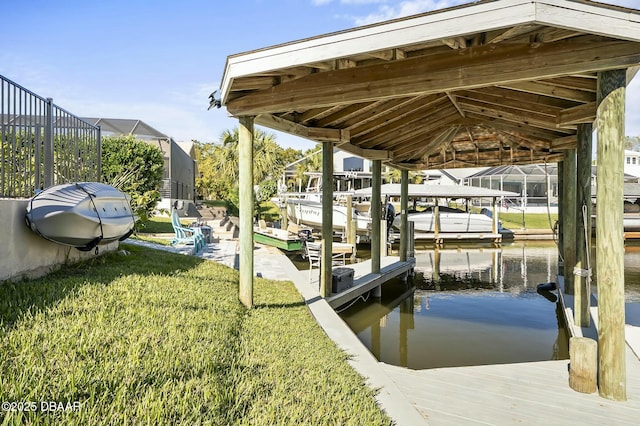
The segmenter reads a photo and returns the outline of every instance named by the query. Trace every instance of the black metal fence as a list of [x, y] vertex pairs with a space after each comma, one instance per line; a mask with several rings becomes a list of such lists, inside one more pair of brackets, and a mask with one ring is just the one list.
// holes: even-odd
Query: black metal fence
[[100, 181], [101, 172], [101, 136], [100, 127], [92, 125], [54, 104], [51, 98], [43, 98], [0, 75], [0, 197], [9, 198], [32, 197], [36, 191], [57, 184], [79, 181]]

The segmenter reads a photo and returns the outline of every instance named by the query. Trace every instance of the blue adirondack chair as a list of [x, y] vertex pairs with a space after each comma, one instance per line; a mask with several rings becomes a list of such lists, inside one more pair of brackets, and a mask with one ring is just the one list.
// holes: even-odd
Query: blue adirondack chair
[[172, 208], [171, 220], [175, 235], [171, 242], [171, 245], [180, 244], [194, 245], [194, 254], [200, 251], [206, 244], [204, 235], [199, 228], [195, 227], [193, 228], [182, 225], [176, 210]]

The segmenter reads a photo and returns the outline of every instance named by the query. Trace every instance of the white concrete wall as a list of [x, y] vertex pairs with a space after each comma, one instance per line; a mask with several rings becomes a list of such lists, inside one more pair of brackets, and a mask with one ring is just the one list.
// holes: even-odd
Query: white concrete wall
[[[58, 268], [65, 263], [73, 263], [96, 256], [94, 250], [87, 252], [82, 252], [74, 248], [54, 243], [46, 240], [30, 230], [26, 225], [24, 219], [28, 199], [0, 199], [0, 231], [1, 235], [0, 252], [0, 281], [17, 280], [24, 278], [34, 278], [42, 276]], [[99, 246], [99, 253], [104, 253], [118, 249], [119, 243], [114, 242], [109, 244]]]

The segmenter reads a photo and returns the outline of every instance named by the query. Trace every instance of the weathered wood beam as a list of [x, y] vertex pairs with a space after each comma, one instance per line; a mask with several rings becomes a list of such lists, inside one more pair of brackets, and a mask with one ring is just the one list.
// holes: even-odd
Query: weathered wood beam
[[621, 401], [627, 400], [626, 387], [625, 299], [624, 292], [623, 188], [625, 124], [625, 100], [626, 70], [601, 72], [598, 77], [597, 148], [598, 169], [597, 178], [596, 213], [596, 251], [598, 294], [598, 322], [599, 394], [604, 398]]
[[472, 90], [466, 90], [455, 92], [456, 99], [464, 98], [502, 107], [507, 107], [520, 110], [526, 113], [530, 112], [555, 117], [562, 109], [566, 108], [566, 104], [562, 106], [550, 105], [543, 101], [548, 100], [537, 95], [529, 97], [525, 96], [523, 92], [519, 92], [507, 89], [496, 88], [496, 90], [490, 90], [491, 88]]
[[369, 120], [364, 120], [349, 127], [352, 136], [356, 141], [367, 134], [376, 131], [377, 135], [381, 127], [393, 128], [393, 126], [403, 125], [408, 120], [423, 119], [428, 110], [440, 107], [447, 100], [444, 96], [436, 94], [431, 95], [397, 99], [387, 105], [382, 104], [376, 115]]
[[521, 25], [512, 27], [497, 34], [492, 34], [491, 38], [487, 38], [486, 43], [490, 43], [494, 44], [530, 33], [539, 29], [541, 27], [538, 25], [529, 24], [527, 25]]
[[389, 151], [383, 150], [364, 149], [358, 146], [352, 144], [344, 141], [335, 145], [342, 150], [350, 153], [370, 160], [374, 160], [389, 161], [393, 159], [393, 153]]
[[538, 139], [542, 141], [551, 141], [563, 136], [563, 134], [557, 132], [528, 126], [521, 123], [512, 122], [508, 122], [474, 113], [467, 112], [467, 119], [475, 119], [484, 126], [503, 130], [516, 132], [527, 135], [529, 137]]
[[253, 76], [249, 77], [244, 77], [236, 80], [233, 87], [234, 91], [245, 91], [266, 89], [274, 86], [280, 83], [280, 79], [276, 77], [270, 76]]
[[349, 118], [362, 113], [363, 109], [370, 107], [375, 102], [366, 102], [364, 103], [359, 103], [346, 106], [341, 106], [339, 109], [331, 110], [331, 113], [315, 120], [314, 123], [315, 127], [335, 126], [349, 119]]
[[419, 135], [426, 134], [446, 124], [451, 124], [460, 118], [455, 109], [449, 105], [447, 105], [430, 114], [428, 123], [425, 123], [425, 115], [418, 112], [405, 117], [401, 120], [394, 120], [386, 125], [367, 135], [353, 138], [354, 142], [361, 146], [368, 148], [373, 148], [388, 141], [403, 142]]
[[341, 58], [336, 60], [336, 69], [341, 69], [354, 68], [357, 66], [357, 62], [354, 60], [346, 58]]
[[547, 84], [557, 87], [562, 87], [562, 88], [575, 90], [593, 93], [595, 97], [596, 90], [597, 80], [591, 76], [586, 77], [584, 76], [568, 76], [564, 77], [560, 77], [541, 81], [539, 82]]
[[453, 49], [462, 49], [467, 47], [467, 43], [465, 38], [463, 37], [455, 37], [453, 38], [444, 39], [443, 38], [442, 43], [448, 46]]
[[626, 67], [640, 62], [640, 46], [636, 43], [621, 41], [601, 41], [590, 37], [542, 45], [532, 49], [529, 44], [501, 44], [468, 48], [454, 54], [440, 54], [427, 57], [410, 58], [400, 61], [327, 72], [315, 73], [272, 88], [251, 93], [228, 102], [227, 109], [233, 115], [257, 114], [325, 106], [347, 102], [358, 102], [495, 85], [503, 85], [535, 79], [553, 78], [559, 76]]
[[439, 149], [445, 148], [446, 145], [450, 143], [453, 138], [458, 132], [461, 126], [457, 125], [444, 130], [442, 133], [432, 140], [426, 143], [425, 146], [420, 149], [416, 152], [416, 156], [420, 158], [425, 157]]
[[556, 119], [558, 127], [565, 127], [583, 123], [593, 123], [596, 117], [597, 103], [593, 102], [562, 110], [559, 112]]
[[544, 82], [536, 81], [528, 81], [526, 82], [515, 82], [499, 83], [498, 85], [503, 88], [541, 95], [579, 102], [593, 102], [595, 99], [595, 93], [580, 90], [570, 89], [559, 87]]
[[458, 103], [454, 95], [450, 92], [446, 92], [446, 94], [449, 99], [453, 105], [458, 111], [460, 114], [460, 116], [464, 118], [465, 116], [465, 112]]
[[520, 90], [516, 90], [494, 86], [492, 87], [475, 88], [455, 92], [459, 97], [466, 93], [472, 93], [467, 97], [474, 98], [479, 98], [479, 93], [486, 102], [494, 102], [500, 104], [502, 99], [507, 105], [512, 106], [519, 101], [525, 103], [521, 108], [527, 109], [532, 105], [538, 105], [537, 111], [548, 112], [546, 108], [557, 109], [564, 109], [575, 105], [575, 102], [555, 97], [551, 97], [533, 93], [524, 92]]
[[530, 126], [548, 130], [554, 130], [563, 133], [571, 133], [571, 130], [566, 128], [558, 128], [556, 124], [556, 118], [553, 116], [549, 116], [532, 112], [525, 112], [514, 108], [504, 107], [500, 107], [494, 104], [486, 104], [480, 101], [476, 101], [467, 99], [459, 99], [460, 105], [469, 113], [471, 112], [503, 121], [505, 122], [520, 123]]
[[577, 139], [576, 135], [571, 135], [564, 137], [558, 138], [551, 141], [551, 150], [557, 151], [560, 150], [567, 150], [576, 149], [577, 145]]
[[340, 129], [319, 128], [311, 127], [307, 127], [303, 125], [286, 120], [270, 114], [261, 114], [256, 117], [255, 122], [260, 125], [309, 139], [322, 142], [337, 142], [342, 141], [343, 136]]

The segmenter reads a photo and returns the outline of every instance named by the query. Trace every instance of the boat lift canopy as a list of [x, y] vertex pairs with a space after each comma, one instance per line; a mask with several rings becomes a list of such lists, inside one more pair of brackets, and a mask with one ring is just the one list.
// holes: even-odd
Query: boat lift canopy
[[[464, 186], [448, 185], [436, 185], [408, 184], [408, 193], [409, 197], [422, 197], [445, 198], [488, 198], [517, 197], [519, 194], [512, 192], [484, 188]], [[401, 184], [383, 184], [381, 187], [381, 195], [385, 196], [401, 196]], [[372, 188], [359, 189], [354, 192], [354, 196], [367, 197], [371, 197], [372, 193]]]

